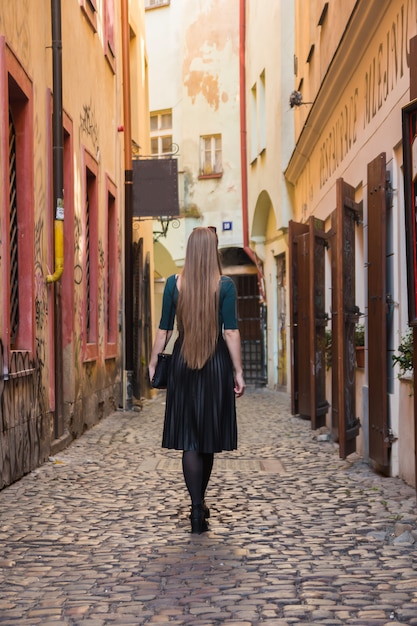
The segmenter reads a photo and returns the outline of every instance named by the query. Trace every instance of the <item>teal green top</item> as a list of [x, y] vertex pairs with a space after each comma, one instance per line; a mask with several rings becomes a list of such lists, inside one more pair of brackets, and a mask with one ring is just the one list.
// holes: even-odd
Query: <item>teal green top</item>
[[[235, 285], [232, 279], [227, 276], [221, 276], [221, 280], [219, 300], [219, 329], [238, 329], [237, 316], [237, 295]], [[176, 282], [176, 275], [172, 275], [167, 279], [164, 291], [163, 298], [161, 320], [158, 328], [164, 330], [173, 330], [177, 304], [178, 300], [178, 290]]]

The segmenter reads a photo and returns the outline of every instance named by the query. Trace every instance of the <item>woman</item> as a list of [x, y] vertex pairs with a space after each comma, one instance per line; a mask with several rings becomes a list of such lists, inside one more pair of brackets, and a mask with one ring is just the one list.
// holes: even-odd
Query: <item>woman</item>
[[224, 450], [232, 450], [237, 448], [237, 431], [235, 397], [243, 396], [245, 385], [242, 369], [240, 335], [237, 325], [235, 285], [229, 277], [222, 276], [217, 247], [217, 236], [211, 229], [201, 227], [193, 230], [188, 241], [184, 266], [182, 274], [168, 277], [164, 292], [161, 321], [156, 336], [149, 364], [149, 374], [151, 381], [154, 374], [158, 353], [162, 352], [172, 334], [176, 314], [179, 334], [174, 346], [167, 386], [165, 417], [162, 447], [183, 450], [182, 466], [185, 482], [191, 498], [191, 529], [193, 533], [200, 533], [208, 528], [206, 519], [211, 515], [204, 499], [213, 464], [214, 453]]

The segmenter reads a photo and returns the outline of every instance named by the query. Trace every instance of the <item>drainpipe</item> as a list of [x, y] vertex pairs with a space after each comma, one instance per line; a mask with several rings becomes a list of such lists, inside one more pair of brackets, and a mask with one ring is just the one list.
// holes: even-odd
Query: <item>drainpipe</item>
[[123, 95], [123, 114], [125, 182], [125, 206], [124, 227], [125, 231], [124, 277], [124, 349], [125, 387], [124, 408], [131, 409], [133, 405], [133, 290], [132, 267], [132, 229], [133, 207], [133, 180], [132, 157], [131, 126], [130, 77], [130, 32], [128, 6], [128, 0], [121, 0], [122, 40]]
[[52, 41], [53, 59], [53, 185], [55, 213], [54, 218], [54, 246], [55, 268], [54, 273], [46, 276], [46, 283], [52, 283], [58, 281], [62, 275], [64, 267], [64, 238], [63, 234], [64, 214], [63, 189], [63, 122], [62, 87], [62, 50], [61, 27], [61, 0], [51, 0]]
[[240, 0], [239, 26], [240, 40], [240, 114], [241, 140], [241, 175], [242, 197], [242, 217], [243, 239], [243, 247], [245, 252], [257, 267], [258, 279], [258, 284], [261, 302], [266, 303], [266, 296], [264, 284], [264, 276], [260, 260], [256, 254], [249, 246], [248, 196], [247, 183], [247, 139], [246, 116], [246, 77], [245, 54], [246, 22], [246, 0]]
[[62, 342], [62, 318], [61, 285], [59, 281], [64, 269], [64, 212], [63, 189], [63, 116], [62, 93], [62, 50], [61, 27], [61, 0], [51, 0], [52, 45], [53, 57], [53, 174], [54, 228], [54, 246], [55, 268], [54, 273], [46, 276], [46, 284], [54, 283], [54, 322], [55, 396], [55, 440], [63, 435], [63, 365]]

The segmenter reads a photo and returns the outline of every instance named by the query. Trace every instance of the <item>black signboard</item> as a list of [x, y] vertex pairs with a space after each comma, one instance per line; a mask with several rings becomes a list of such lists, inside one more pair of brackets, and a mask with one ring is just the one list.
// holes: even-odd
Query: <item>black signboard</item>
[[137, 159], [132, 162], [133, 176], [133, 217], [179, 217], [178, 184], [177, 158], [163, 158], [149, 158]]

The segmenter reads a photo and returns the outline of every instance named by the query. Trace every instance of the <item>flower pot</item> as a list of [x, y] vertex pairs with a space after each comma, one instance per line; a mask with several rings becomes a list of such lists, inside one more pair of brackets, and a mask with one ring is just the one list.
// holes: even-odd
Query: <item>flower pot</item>
[[364, 368], [365, 366], [365, 350], [364, 346], [356, 346], [355, 350], [356, 352], [356, 364], [358, 368]]

